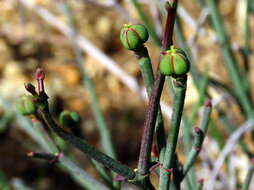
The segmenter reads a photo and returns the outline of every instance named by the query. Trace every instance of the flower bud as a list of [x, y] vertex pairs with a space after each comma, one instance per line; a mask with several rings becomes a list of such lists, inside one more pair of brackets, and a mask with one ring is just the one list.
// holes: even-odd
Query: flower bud
[[59, 117], [60, 124], [65, 127], [70, 127], [68, 128], [76, 126], [80, 123], [81, 120], [79, 115], [77, 114], [79, 113], [67, 111], [63, 111], [63, 113], [62, 111]]
[[30, 115], [35, 113], [36, 111], [36, 106], [34, 102], [34, 97], [30, 95], [25, 95], [21, 97], [17, 100], [16, 107], [17, 111], [23, 115]]
[[143, 25], [139, 24], [125, 24], [120, 33], [120, 39], [122, 44], [126, 49], [130, 50], [134, 50], [140, 47], [148, 40], [149, 36], [147, 29]]
[[178, 77], [184, 75], [188, 72], [190, 68], [190, 64], [188, 59], [186, 55], [182, 50], [178, 48], [173, 48], [175, 47], [171, 46], [171, 49], [164, 52], [163, 53], [163, 57], [160, 63], [160, 72], [165, 75], [174, 77]]

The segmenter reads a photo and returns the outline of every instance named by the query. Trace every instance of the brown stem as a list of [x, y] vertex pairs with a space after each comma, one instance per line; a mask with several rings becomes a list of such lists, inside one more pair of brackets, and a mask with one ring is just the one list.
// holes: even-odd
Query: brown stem
[[164, 82], [165, 80], [165, 76], [161, 74], [159, 74], [154, 84], [150, 98], [148, 108], [146, 114], [146, 119], [144, 125], [144, 130], [142, 138], [140, 153], [138, 165], [138, 169], [141, 175], [146, 175], [149, 171], [148, 164], [150, 160], [150, 154], [152, 145], [152, 141], [154, 133], [154, 129], [156, 120], [156, 117], [159, 105], [160, 98], [163, 87]]

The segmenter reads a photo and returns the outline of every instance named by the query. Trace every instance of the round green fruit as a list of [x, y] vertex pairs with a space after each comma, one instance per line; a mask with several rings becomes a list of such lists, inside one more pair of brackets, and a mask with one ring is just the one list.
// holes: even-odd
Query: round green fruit
[[143, 25], [139, 24], [125, 24], [120, 33], [120, 40], [122, 44], [126, 49], [130, 50], [134, 50], [140, 47], [148, 40], [149, 36], [147, 29]]
[[80, 124], [81, 120], [81, 119], [78, 113], [74, 112], [67, 111], [63, 111], [63, 113], [62, 111], [59, 117], [60, 124], [65, 127], [73, 127], [79, 124]]
[[161, 73], [168, 76], [177, 77], [187, 74], [190, 68], [190, 64], [188, 59], [186, 55], [181, 49], [177, 48], [174, 48], [172, 45], [171, 49], [164, 52], [163, 51], [163, 56], [162, 58], [159, 66], [160, 70]]

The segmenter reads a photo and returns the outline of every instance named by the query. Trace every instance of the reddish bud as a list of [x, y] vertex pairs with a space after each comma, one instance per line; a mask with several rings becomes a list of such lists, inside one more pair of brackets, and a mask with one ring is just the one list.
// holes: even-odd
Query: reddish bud
[[45, 76], [45, 74], [42, 68], [37, 68], [35, 75], [36, 80], [44, 80]]
[[211, 99], [207, 99], [205, 103], [205, 106], [211, 108], [212, 107], [212, 103]]
[[35, 91], [35, 86], [30, 83], [26, 83], [28, 84], [24, 84], [26, 90], [34, 96], [38, 95], [37, 94], [36, 89]]

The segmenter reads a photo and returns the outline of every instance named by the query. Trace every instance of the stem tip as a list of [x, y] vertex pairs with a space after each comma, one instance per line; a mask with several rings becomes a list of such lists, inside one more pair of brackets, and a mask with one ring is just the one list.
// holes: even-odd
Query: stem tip
[[205, 103], [205, 107], [210, 107], [211, 108], [212, 107], [212, 103], [211, 99], [207, 99]]

